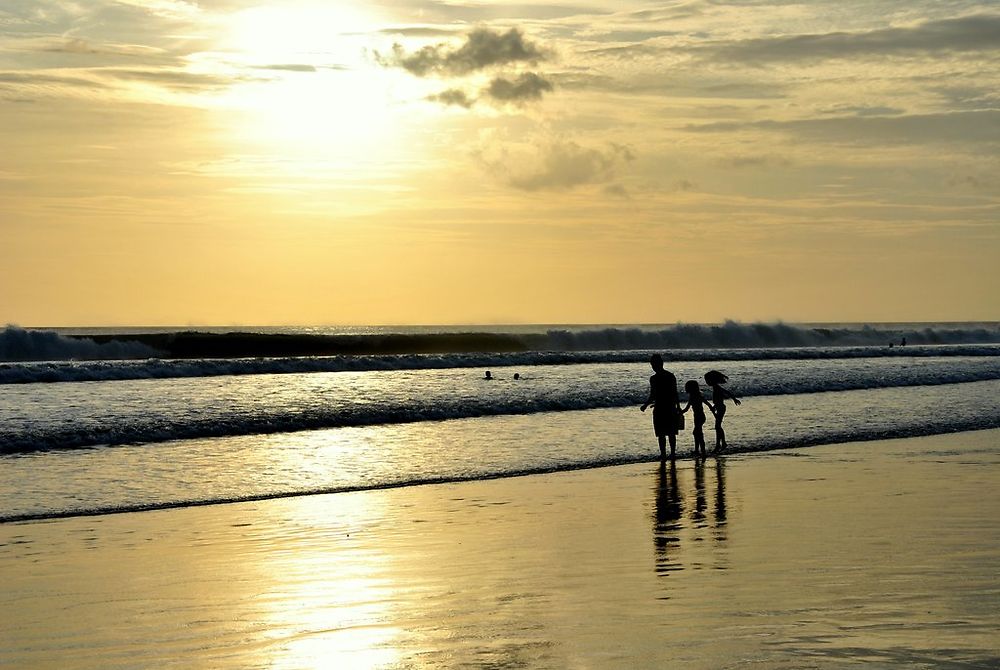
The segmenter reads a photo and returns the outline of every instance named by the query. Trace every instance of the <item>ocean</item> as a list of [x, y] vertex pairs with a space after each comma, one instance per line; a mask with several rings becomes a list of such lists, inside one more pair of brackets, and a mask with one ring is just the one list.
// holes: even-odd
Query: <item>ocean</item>
[[[509, 476], [649, 461], [659, 457], [648, 414], [637, 410], [648, 392], [649, 354], [660, 351], [681, 385], [715, 368], [730, 376], [729, 388], [745, 401], [725, 417], [730, 451], [743, 452], [1000, 427], [1000, 327], [999, 323], [849, 324], [727, 324], [720, 325], [217, 328], [140, 328], [28, 329], [11, 326], [0, 332], [0, 522], [100, 514]], [[692, 447], [689, 429], [678, 437], [679, 453], [686, 457]]]

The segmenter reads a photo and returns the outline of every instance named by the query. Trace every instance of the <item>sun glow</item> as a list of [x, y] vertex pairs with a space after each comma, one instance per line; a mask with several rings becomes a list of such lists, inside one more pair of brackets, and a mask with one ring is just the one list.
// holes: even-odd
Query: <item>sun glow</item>
[[241, 53], [262, 65], [270, 63], [292, 63], [328, 66], [344, 66], [352, 64], [360, 56], [351, 47], [351, 43], [364, 33], [375, 28], [379, 18], [369, 14], [353, 3], [339, 1], [335, 3], [283, 3], [279, 5], [255, 7], [239, 12], [230, 21], [229, 37], [223, 46]]
[[367, 12], [366, 8], [343, 2], [318, 4], [314, 2], [258, 7], [239, 12], [231, 19], [227, 38], [221, 46], [227, 57], [239, 62], [252, 80], [230, 89], [225, 98], [226, 105], [245, 112], [245, 127], [236, 129], [244, 140], [280, 146], [288, 154], [304, 153], [314, 158], [318, 154], [343, 156], [386, 143], [394, 126], [391, 122], [395, 76], [375, 64], [366, 54], [378, 25], [378, 17]]

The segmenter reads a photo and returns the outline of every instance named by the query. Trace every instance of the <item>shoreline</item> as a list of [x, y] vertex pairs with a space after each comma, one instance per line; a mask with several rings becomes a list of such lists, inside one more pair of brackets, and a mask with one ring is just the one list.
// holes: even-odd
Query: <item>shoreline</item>
[[770, 667], [835, 667], [862, 660], [871, 668], [905, 663], [958, 664], [966, 668], [994, 667], [1000, 656], [992, 614], [1000, 604], [1000, 519], [986, 510], [1000, 509], [1000, 494], [992, 484], [1000, 467], [1000, 429], [892, 440], [783, 450], [659, 466], [647, 463], [539, 475], [116, 515], [0, 524], [0, 568], [6, 576], [0, 610], [0, 643], [15, 666], [70, 668], [180, 666], [245, 667], [309, 667], [334, 663], [359, 667], [443, 667], [518, 664], [533, 667], [661, 667], [665, 663], [708, 668], [760, 663]]
[[[617, 457], [603, 461], [527, 469], [473, 476], [435, 477], [396, 483], [392, 482], [353, 486], [337, 486], [298, 491], [267, 493], [214, 500], [189, 500], [131, 505], [113, 509], [74, 510], [6, 515], [0, 514], [0, 525], [28, 523], [38, 521], [93, 517], [172, 510], [219, 505], [232, 505], [313, 496], [332, 495], [411, 488], [418, 487], [479, 482], [546, 475], [587, 470], [594, 470], [632, 465], [657, 463], [660, 459], [655, 454], [648, 457], [628, 458]], [[1000, 430], [1000, 426], [992, 425], [984, 427], [980, 422], [971, 422], [929, 433], [922, 427], [887, 430], [877, 434], [858, 436], [845, 433], [842, 440], [831, 440], [829, 435], [818, 437], [815, 441], [801, 440], [769, 446], [731, 447], [720, 454], [710, 450], [707, 458], [729, 457], [770, 452], [902, 439], [940, 436], [961, 433]], [[675, 457], [676, 461], [694, 461], [700, 459], [686, 450]]]

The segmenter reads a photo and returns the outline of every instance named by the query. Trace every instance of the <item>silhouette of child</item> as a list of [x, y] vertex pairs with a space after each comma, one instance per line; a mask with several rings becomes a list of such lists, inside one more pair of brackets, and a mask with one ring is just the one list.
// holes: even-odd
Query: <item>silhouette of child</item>
[[714, 406], [716, 439], [715, 452], [727, 448], [727, 444], [724, 430], [722, 426], [724, 416], [726, 412], [725, 400], [727, 397], [733, 400], [736, 405], [740, 405], [741, 401], [731, 392], [721, 385], [727, 383], [729, 378], [719, 371], [713, 370], [705, 374], [705, 381], [713, 389], [712, 402]]
[[703, 427], [706, 421], [706, 415], [703, 407], [707, 405], [714, 415], [715, 410], [702, 394], [697, 380], [689, 380], [685, 385], [685, 390], [688, 395], [688, 403], [681, 411], [685, 414], [690, 407], [693, 413], [694, 423], [693, 434], [695, 445], [694, 454], [703, 456], [708, 455], [704, 438]]
[[640, 409], [644, 412], [648, 406], [653, 405], [653, 421], [654, 433], [657, 437], [660, 451], [661, 460], [666, 460], [666, 445], [669, 439], [671, 460], [675, 457], [676, 439], [680, 414], [679, 396], [677, 390], [677, 381], [675, 376], [664, 368], [664, 363], [660, 354], [652, 354], [650, 364], [655, 374], [650, 377], [650, 389], [648, 398]]

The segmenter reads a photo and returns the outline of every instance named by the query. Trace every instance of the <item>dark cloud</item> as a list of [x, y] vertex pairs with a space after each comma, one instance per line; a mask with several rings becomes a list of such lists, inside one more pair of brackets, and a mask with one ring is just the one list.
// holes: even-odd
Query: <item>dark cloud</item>
[[528, 72], [524, 73], [513, 79], [498, 77], [494, 78], [488, 86], [481, 91], [478, 99], [470, 96], [463, 90], [454, 88], [429, 96], [428, 99], [445, 105], [469, 108], [476, 104], [477, 100], [484, 100], [504, 104], [523, 104], [541, 99], [543, 93], [553, 90], [553, 85], [540, 75]]
[[527, 166], [520, 160], [513, 166], [507, 163], [494, 163], [489, 166], [501, 175], [507, 184], [515, 188], [528, 191], [551, 190], [567, 190], [581, 185], [610, 182], [616, 177], [618, 169], [625, 163], [634, 159], [634, 155], [627, 147], [612, 144], [605, 149], [600, 149], [585, 147], [571, 141], [551, 143]]
[[518, 29], [512, 28], [506, 32], [496, 32], [486, 28], [479, 28], [467, 35], [465, 43], [457, 48], [445, 43], [427, 46], [409, 54], [398, 44], [394, 45], [391, 55], [376, 54], [376, 59], [381, 65], [400, 67], [417, 76], [436, 74], [460, 76], [491, 67], [520, 63], [535, 63], [545, 59], [545, 55], [539, 47], [527, 40]]
[[867, 145], [880, 144], [919, 144], [941, 142], [1000, 143], [1000, 110], [915, 115], [887, 116], [850, 116], [782, 121], [766, 120], [751, 122], [724, 122], [686, 126], [687, 131], [706, 133], [758, 130], [779, 132], [803, 136], [813, 140]]
[[465, 108], [469, 108], [475, 103], [475, 99], [471, 98], [463, 91], [459, 89], [448, 89], [437, 94], [429, 96], [428, 100], [434, 101], [449, 106], [459, 106]]
[[897, 27], [857, 33], [840, 32], [759, 38], [695, 48], [692, 51], [704, 53], [713, 60], [739, 64], [875, 56], [946, 52], [1000, 51], [1000, 15], [978, 15], [954, 19], [931, 21], [912, 27]]
[[502, 77], [498, 77], [493, 79], [485, 92], [489, 97], [497, 101], [513, 103], [517, 104], [541, 99], [543, 93], [552, 91], [553, 87], [552, 83], [535, 73], [527, 72], [512, 80]]

